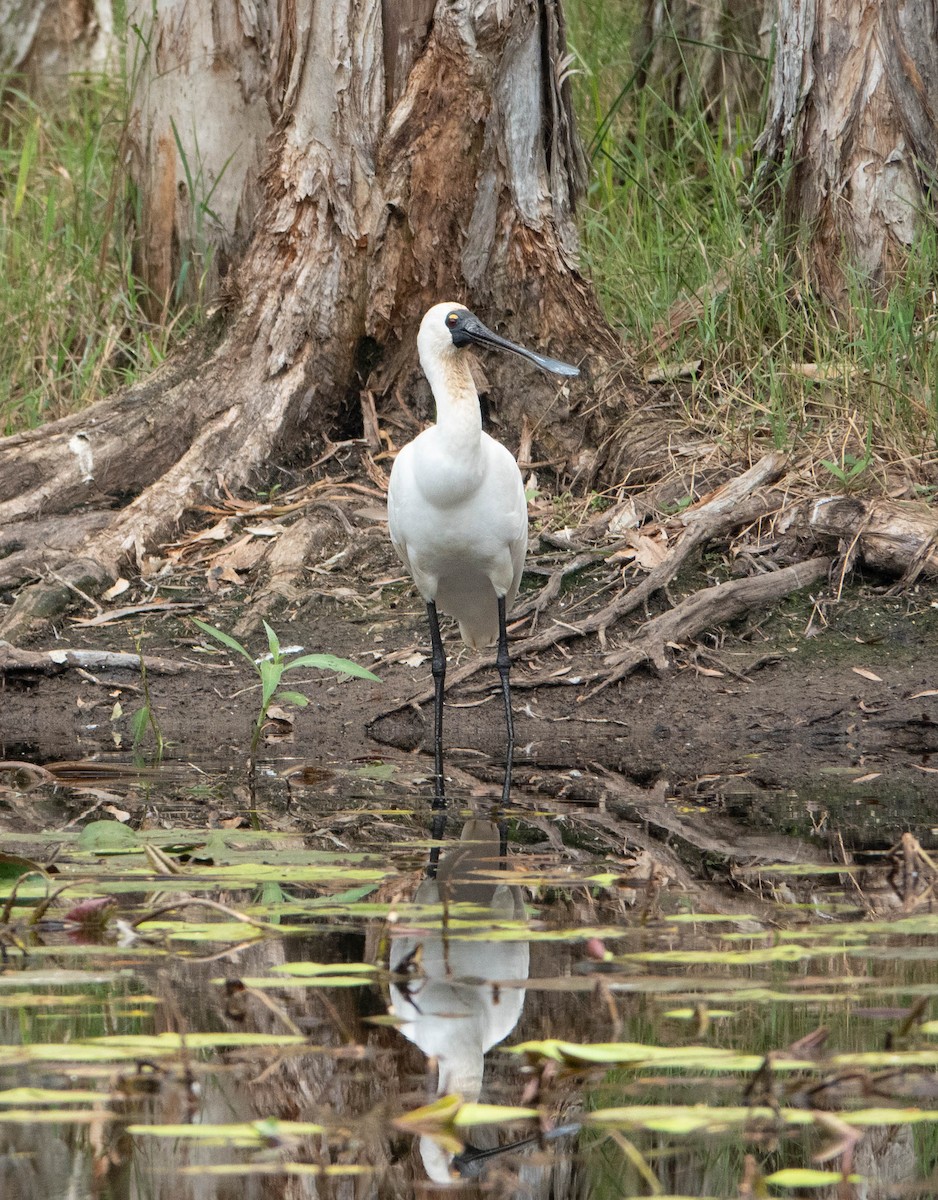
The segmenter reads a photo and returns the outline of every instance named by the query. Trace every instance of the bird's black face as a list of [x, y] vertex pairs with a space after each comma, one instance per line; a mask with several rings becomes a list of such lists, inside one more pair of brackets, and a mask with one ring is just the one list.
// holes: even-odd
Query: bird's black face
[[445, 320], [455, 346], [461, 348], [474, 344], [505, 350], [525, 358], [547, 371], [560, 375], [570, 377], [579, 375], [579, 368], [531, 351], [497, 335], [486, 327], [474, 314], [464, 309], [453, 309], [446, 316]]
[[472, 343], [474, 339], [471, 334], [466, 328], [466, 318], [480, 326], [482, 325], [473, 315], [466, 310], [451, 310], [446, 317], [446, 324], [451, 333], [453, 344], [461, 348]]

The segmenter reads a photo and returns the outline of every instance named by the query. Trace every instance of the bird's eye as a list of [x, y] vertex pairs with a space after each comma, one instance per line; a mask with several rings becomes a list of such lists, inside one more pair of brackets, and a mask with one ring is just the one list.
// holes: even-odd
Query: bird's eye
[[459, 314], [456, 312], [450, 312], [447, 317], [446, 321], [449, 326], [454, 326], [458, 323], [459, 319]]

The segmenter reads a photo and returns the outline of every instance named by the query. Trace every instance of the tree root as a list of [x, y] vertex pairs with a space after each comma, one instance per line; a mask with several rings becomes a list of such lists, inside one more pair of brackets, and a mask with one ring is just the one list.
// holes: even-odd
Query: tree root
[[639, 666], [649, 662], [659, 670], [667, 667], [666, 647], [669, 643], [693, 637], [705, 629], [734, 619], [753, 608], [765, 607], [827, 575], [834, 561], [828, 556], [821, 556], [772, 572], [745, 579], [727, 582], [696, 592], [674, 608], [648, 622], [627, 647], [607, 656], [600, 683], [587, 695], [592, 695], [629, 674]]

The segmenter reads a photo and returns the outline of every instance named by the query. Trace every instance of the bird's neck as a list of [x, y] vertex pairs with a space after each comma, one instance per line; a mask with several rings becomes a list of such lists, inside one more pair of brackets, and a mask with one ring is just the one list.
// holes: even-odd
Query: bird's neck
[[436, 401], [436, 425], [441, 435], [457, 449], [469, 451], [479, 446], [482, 431], [481, 414], [478, 395], [471, 373], [468, 360], [465, 355], [457, 352], [423, 366]]

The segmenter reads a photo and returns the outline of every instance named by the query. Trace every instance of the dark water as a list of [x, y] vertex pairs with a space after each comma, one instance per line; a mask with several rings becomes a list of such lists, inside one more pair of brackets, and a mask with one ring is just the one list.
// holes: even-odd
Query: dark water
[[242, 764], [170, 763], [139, 769], [123, 762], [53, 768], [53, 776], [0, 773], [0, 1196], [5, 1198], [400, 1197], [442, 1192], [541, 1197], [929, 1196], [938, 1190], [938, 925], [933, 814], [921, 801], [824, 781], [812, 795], [720, 794], [695, 803], [576, 773], [549, 795], [526, 790], [507, 813], [492, 807], [501, 790], [475, 762], [453, 763], [446, 834], [433, 854], [425, 759], [407, 755], [324, 768], [283, 760], [259, 768], [253, 793]]

